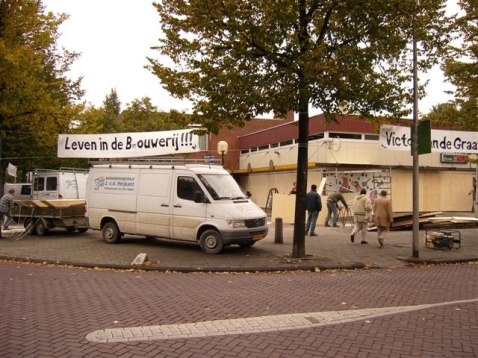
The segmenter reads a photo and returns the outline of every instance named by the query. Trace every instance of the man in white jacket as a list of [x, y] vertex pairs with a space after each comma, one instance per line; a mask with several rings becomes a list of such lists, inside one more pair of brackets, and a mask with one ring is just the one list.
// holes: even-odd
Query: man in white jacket
[[369, 221], [370, 215], [372, 208], [370, 200], [366, 194], [367, 192], [365, 188], [362, 188], [359, 195], [356, 196], [354, 206], [354, 227], [350, 237], [352, 243], [354, 243], [355, 234], [356, 234], [360, 231], [362, 232], [361, 237], [361, 244], [367, 244], [366, 238], [367, 232], [367, 226]]

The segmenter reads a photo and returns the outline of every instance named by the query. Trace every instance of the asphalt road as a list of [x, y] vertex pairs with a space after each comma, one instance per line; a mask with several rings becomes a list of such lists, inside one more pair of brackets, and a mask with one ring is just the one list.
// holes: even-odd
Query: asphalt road
[[83, 268], [0, 261], [0, 356], [4, 358], [31, 357], [262, 357], [478, 357], [478, 263], [359, 270], [353, 271], [346, 270], [318, 272], [220, 273], [172, 273]]

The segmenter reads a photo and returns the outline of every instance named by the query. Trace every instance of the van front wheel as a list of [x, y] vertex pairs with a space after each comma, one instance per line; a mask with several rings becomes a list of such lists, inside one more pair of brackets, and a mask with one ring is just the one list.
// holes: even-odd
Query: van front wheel
[[200, 246], [203, 252], [209, 254], [216, 254], [222, 251], [224, 246], [223, 241], [221, 236], [218, 231], [212, 230], [205, 230], [200, 237]]
[[108, 222], [103, 226], [102, 233], [103, 239], [106, 243], [113, 244], [119, 243], [120, 239], [120, 233], [118, 228], [116, 224], [112, 222]]

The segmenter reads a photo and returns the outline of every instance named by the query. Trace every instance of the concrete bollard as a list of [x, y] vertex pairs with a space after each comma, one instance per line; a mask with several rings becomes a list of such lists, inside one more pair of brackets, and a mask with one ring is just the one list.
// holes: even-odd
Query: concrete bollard
[[282, 218], [279, 217], [275, 219], [275, 243], [278, 244], [282, 244], [283, 242], [283, 222]]

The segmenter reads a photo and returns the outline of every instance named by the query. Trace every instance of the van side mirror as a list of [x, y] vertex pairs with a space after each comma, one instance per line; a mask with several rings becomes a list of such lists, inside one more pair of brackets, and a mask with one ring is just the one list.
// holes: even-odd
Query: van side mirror
[[198, 191], [195, 192], [194, 198], [194, 202], [197, 203], [205, 203], [205, 197], [203, 192], [198, 190]]

